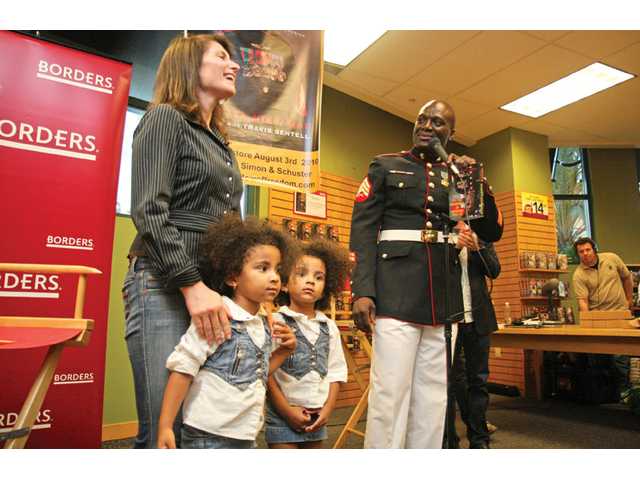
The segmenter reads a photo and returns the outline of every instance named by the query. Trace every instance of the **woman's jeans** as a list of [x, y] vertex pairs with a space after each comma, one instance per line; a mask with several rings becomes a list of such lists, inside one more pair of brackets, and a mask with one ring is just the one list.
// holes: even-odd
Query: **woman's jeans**
[[[155, 448], [157, 444], [158, 423], [165, 387], [170, 373], [165, 366], [167, 359], [189, 326], [190, 319], [181, 291], [164, 289], [158, 276], [154, 272], [149, 260], [143, 257], [133, 257], [124, 281], [123, 298], [125, 309], [125, 337], [132, 367], [139, 425], [134, 448]], [[180, 435], [182, 420], [181, 410], [174, 425], [177, 446], [180, 446]]]

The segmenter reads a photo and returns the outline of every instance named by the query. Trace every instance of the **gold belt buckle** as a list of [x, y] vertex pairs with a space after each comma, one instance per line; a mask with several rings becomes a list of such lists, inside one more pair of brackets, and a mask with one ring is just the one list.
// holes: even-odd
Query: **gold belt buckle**
[[430, 230], [422, 230], [421, 233], [421, 240], [426, 243], [436, 243], [438, 238], [438, 231], [436, 230], [432, 230], [428, 229]]

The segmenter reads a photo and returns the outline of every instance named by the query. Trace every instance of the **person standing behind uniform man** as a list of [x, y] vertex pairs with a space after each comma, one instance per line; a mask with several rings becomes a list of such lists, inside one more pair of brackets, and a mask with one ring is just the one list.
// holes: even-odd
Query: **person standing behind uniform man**
[[[486, 278], [496, 279], [500, 273], [501, 266], [493, 244], [479, 241], [479, 245], [471, 248], [463, 248], [459, 256], [462, 269], [461, 277], [464, 309], [464, 316], [458, 325], [458, 333], [453, 364], [453, 376], [455, 383], [456, 397], [462, 418], [467, 428], [467, 436], [470, 448], [489, 448], [489, 432], [487, 428], [486, 412], [489, 404], [489, 396], [487, 384], [489, 373], [490, 334], [498, 329], [494, 308], [487, 289]], [[462, 227], [460, 221], [457, 226]]]
[[[354, 297], [353, 314], [357, 327], [366, 332], [373, 330], [373, 356], [365, 444], [365, 448], [441, 448], [447, 397], [444, 324], [445, 319], [444, 282], [448, 284], [451, 315], [462, 310], [458, 249], [450, 248], [448, 260], [444, 257], [443, 229], [445, 222], [452, 226], [456, 223], [449, 220], [448, 187], [453, 178], [446, 163], [442, 162], [429, 145], [435, 136], [445, 146], [455, 130], [455, 114], [450, 104], [433, 99], [421, 108], [413, 129], [413, 148], [409, 151], [377, 156], [370, 164], [368, 174], [361, 184], [356, 195], [351, 226], [350, 248], [355, 256], [355, 266], [352, 276], [352, 289]], [[492, 195], [487, 187], [484, 194], [485, 217], [471, 222], [471, 227], [484, 241], [497, 241], [502, 235], [502, 221]], [[471, 231], [467, 227], [459, 236], [459, 245], [473, 245]], [[450, 155], [449, 159], [456, 162], [460, 168], [475, 161], [471, 158]], [[450, 276], [445, 278], [445, 261], [449, 262]]]
[[[574, 244], [575, 253], [580, 257], [580, 263], [574, 272], [572, 280], [574, 292], [578, 301], [580, 311], [599, 310], [619, 310], [630, 309], [633, 304], [633, 283], [631, 274], [619, 256], [613, 253], [607, 252], [598, 253], [595, 243], [591, 238], [584, 237], [577, 240]], [[630, 392], [629, 373], [629, 357], [624, 355], [613, 355], [619, 399], [624, 400]]]
[[[161, 60], [156, 78], [153, 101], [134, 132], [132, 166], [132, 218], [138, 233], [129, 251], [130, 265], [124, 282], [125, 336], [133, 372], [139, 426], [135, 448], [153, 448], [156, 443], [160, 410], [169, 373], [164, 363], [192, 322], [200, 335], [212, 343], [215, 337], [219, 344], [230, 337], [229, 314], [220, 295], [204, 284], [199, 264], [200, 243], [209, 225], [226, 214], [239, 213], [243, 186], [238, 164], [223, 132], [221, 102], [236, 93], [235, 78], [240, 66], [231, 59], [231, 46], [222, 35], [197, 35], [173, 39]], [[179, 445], [181, 417], [173, 425]]]

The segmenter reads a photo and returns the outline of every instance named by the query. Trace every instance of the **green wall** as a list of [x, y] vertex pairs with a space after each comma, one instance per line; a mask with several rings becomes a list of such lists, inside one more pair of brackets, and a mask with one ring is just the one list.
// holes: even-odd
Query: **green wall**
[[494, 192], [504, 192], [517, 190], [540, 194], [551, 194], [550, 170], [548, 156], [548, 140], [545, 136], [514, 128], [508, 128], [482, 139], [469, 149], [469, 154], [478, 160], [484, 163], [486, 175]]
[[109, 318], [107, 339], [103, 424], [109, 424], [133, 421], [137, 419], [133, 389], [133, 380], [124, 337], [124, 310], [121, 293], [122, 285], [128, 266], [127, 253], [136, 233], [135, 227], [129, 217], [117, 216], [115, 225], [109, 309]]
[[321, 169], [326, 172], [360, 180], [366, 173], [370, 162], [376, 154], [393, 152], [409, 148], [412, 140], [412, 124], [408, 122], [328, 87], [323, 87], [322, 118], [320, 136], [320, 159]]
[[[332, 89], [324, 87], [323, 92], [321, 135], [320, 140], [321, 169], [336, 175], [345, 176], [360, 180], [366, 174], [369, 163], [376, 154], [397, 151], [411, 147], [412, 124], [408, 122]], [[129, 217], [116, 217], [111, 283], [105, 386], [103, 425], [136, 421], [135, 400], [133, 388], [131, 369], [124, 339], [124, 317], [121, 290], [127, 267], [127, 252], [135, 234], [135, 227]], [[268, 192], [266, 188], [259, 188], [259, 216], [266, 217], [268, 210]], [[459, 151], [461, 147], [454, 144], [451, 151]]]
[[485, 174], [494, 192], [503, 192], [513, 190], [514, 180], [514, 176], [511, 146], [511, 134], [510, 129], [506, 129], [489, 136], [481, 140], [468, 150], [471, 156], [484, 164]]
[[625, 263], [640, 263], [640, 195], [638, 191], [635, 150], [629, 149], [590, 149], [588, 153], [592, 196], [594, 236], [601, 251], [610, 251], [619, 255]]
[[[640, 233], [640, 193], [638, 193], [635, 149], [589, 149], [588, 154], [591, 185], [593, 217], [592, 230], [600, 251], [609, 251], [618, 254], [625, 263], [640, 263], [640, 249], [639, 245]], [[571, 286], [569, 299], [565, 306], [571, 306], [577, 312], [578, 306]], [[568, 274], [562, 275], [562, 279], [570, 282], [577, 265], [570, 265]]]
[[537, 134], [514, 128], [511, 128], [511, 147], [514, 169], [514, 182], [515, 190], [548, 195], [552, 195], [552, 188], [550, 178], [549, 152], [548, 139], [546, 136]]

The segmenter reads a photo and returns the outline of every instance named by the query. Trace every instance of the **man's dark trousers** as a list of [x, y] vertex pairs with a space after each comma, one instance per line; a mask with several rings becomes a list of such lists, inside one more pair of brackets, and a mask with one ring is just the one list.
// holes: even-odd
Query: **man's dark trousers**
[[489, 373], [489, 361], [490, 339], [489, 335], [478, 335], [473, 324], [458, 323], [458, 332], [453, 367], [453, 377], [456, 397], [462, 418], [467, 427], [467, 437], [472, 448], [489, 443], [489, 434], [486, 424], [486, 411], [488, 407], [489, 399], [487, 384]]

